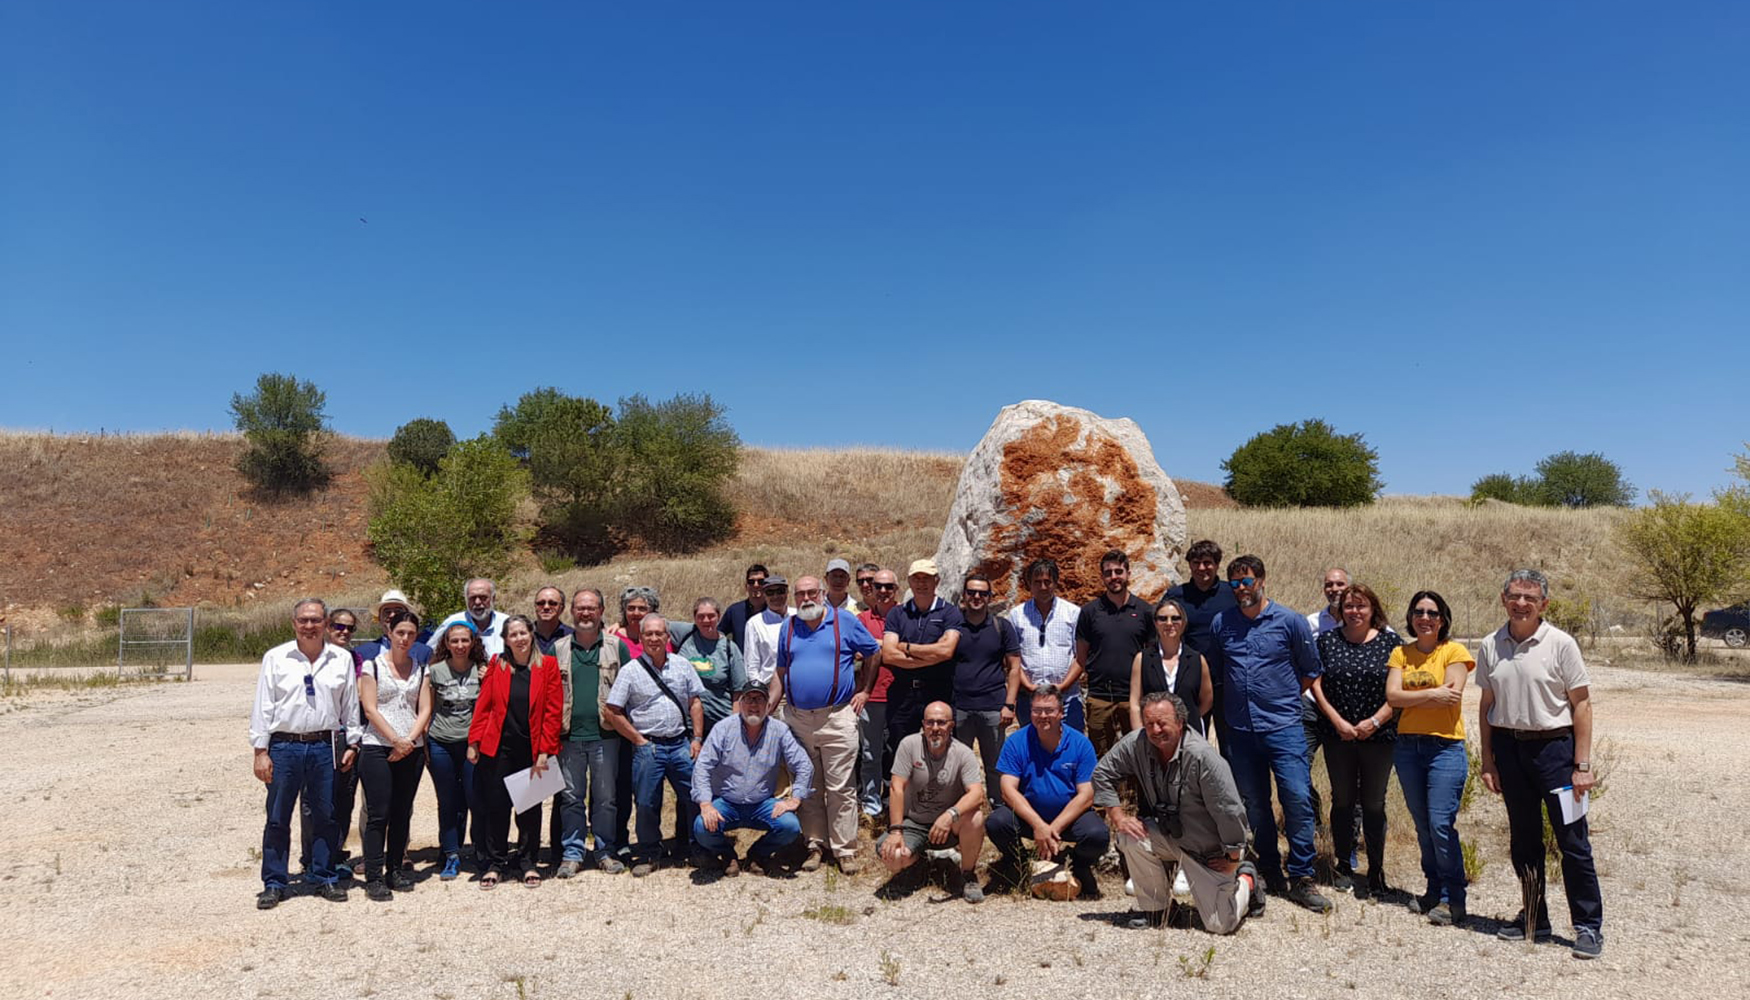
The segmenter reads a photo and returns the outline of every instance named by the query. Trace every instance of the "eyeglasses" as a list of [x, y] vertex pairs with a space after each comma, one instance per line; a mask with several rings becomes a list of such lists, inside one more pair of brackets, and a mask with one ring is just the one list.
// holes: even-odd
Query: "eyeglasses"
[[1180, 615], [1155, 615], [1155, 621], [1165, 623], [1180, 623], [1184, 621], [1184, 617]]
[[760, 586], [764, 584], [766, 578], [762, 577], [750, 577], [745, 580], [746, 585], [751, 587], [756, 586]]
[[1249, 588], [1255, 586], [1259, 579], [1250, 576], [1246, 576], [1228, 581], [1228, 584], [1231, 589]]
[[1425, 618], [1438, 619], [1443, 617], [1441, 612], [1437, 610], [1423, 609], [1418, 608], [1411, 611], [1409, 615], [1413, 618]]
[[878, 592], [893, 592], [897, 590], [897, 583], [875, 583], [872, 588]]
[[562, 602], [555, 600], [537, 600], [533, 603], [535, 607], [551, 607], [556, 608], [561, 606]]
[[346, 624], [336, 622], [329, 623], [328, 627], [330, 631], [351, 633], [356, 630], [356, 624]]
[[988, 590], [969, 590], [964, 591], [965, 598], [969, 599], [988, 599], [992, 592]]
[[299, 617], [295, 619], [295, 623], [301, 625], [320, 625], [324, 624], [326, 620], [321, 617]]

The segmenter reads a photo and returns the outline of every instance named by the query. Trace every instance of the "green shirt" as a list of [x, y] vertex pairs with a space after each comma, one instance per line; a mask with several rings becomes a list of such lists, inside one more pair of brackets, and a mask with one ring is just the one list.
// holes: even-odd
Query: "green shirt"
[[600, 661], [601, 647], [599, 642], [588, 649], [573, 643], [571, 653], [571, 665], [573, 681], [572, 716], [567, 741], [593, 741], [603, 738], [598, 703], [600, 680]]

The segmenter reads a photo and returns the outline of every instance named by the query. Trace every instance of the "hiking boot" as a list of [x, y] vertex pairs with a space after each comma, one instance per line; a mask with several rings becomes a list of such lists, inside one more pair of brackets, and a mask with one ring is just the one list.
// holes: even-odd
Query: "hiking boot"
[[388, 879], [389, 884], [393, 890], [402, 892], [411, 891], [415, 885], [415, 881], [412, 875], [404, 870], [397, 870]]
[[343, 903], [347, 901], [348, 893], [346, 887], [335, 883], [327, 883], [320, 886], [318, 893], [325, 900], [330, 902]]
[[1267, 899], [1267, 890], [1260, 884], [1255, 865], [1249, 861], [1241, 861], [1236, 870], [1236, 877], [1249, 876], [1251, 883], [1247, 913], [1247, 919], [1260, 917], [1265, 911]]
[[[1504, 926], [1498, 930], [1496, 935], [1499, 940], [1510, 942], [1522, 942], [1526, 940], [1526, 913], [1522, 910]], [[1536, 928], [1533, 934], [1534, 943], [1548, 943], [1552, 937], [1552, 928], [1546, 924]]]
[[1602, 935], [1600, 931], [1589, 927], [1578, 927], [1575, 933], [1575, 938], [1571, 954], [1578, 959], [1593, 959], [1601, 956], [1603, 948]]
[[962, 870], [960, 876], [962, 881], [961, 892], [962, 897], [970, 904], [977, 904], [984, 901], [985, 895], [977, 879], [976, 871], [968, 871]]
[[1368, 894], [1375, 898], [1383, 898], [1390, 890], [1386, 880], [1384, 870], [1377, 868], [1369, 870], [1366, 883]]
[[568, 879], [577, 875], [581, 869], [581, 862], [574, 860], [566, 860], [562, 861], [555, 873], [555, 877], [561, 879]]
[[837, 864], [841, 873], [848, 876], [857, 874], [863, 864], [855, 854], [848, 854], [836, 857]]
[[1418, 914], [1430, 914], [1442, 901], [1439, 891], [1434, 890], [1412, 899], [1408, 906], [1410, 912]]
[[597, 870], [609, 875], [618, 875], [626, 872], [626, 865], [617, 858], [611, 855], [604, 855], [597, 861]]
[[636, 878], [641, 878], [646, 877], [653, 873], [655, 867], [653, 863], [649, 861], [640, 861], [632, 866], [631, 871], [632, 876]]
[[805, 858], [799, 867], [802, 872], [814, 872], [820, 868], [822, 861], [822, 851], [817, 847], [810, 847], [807, 851]]
[[1351, 872], [1346, 872], [1340, 869], [1333, 873], [1330, 885], [1334, 891], [1345, 893], [1353, 893], [1355, 886]]
[[1464, 904], [1439, 903], [1428, 914], [1429, 923], [1438, 926], [1461, 926], [1465, 923], [1467, 914]]
[[1332, 905], [1326, 897], [1319, 893], [1312, 878], [1308, 877], [1296, 878], [1286, 896], [1289, 900], [1316, 913], [1324, 913], [1331, 909]]

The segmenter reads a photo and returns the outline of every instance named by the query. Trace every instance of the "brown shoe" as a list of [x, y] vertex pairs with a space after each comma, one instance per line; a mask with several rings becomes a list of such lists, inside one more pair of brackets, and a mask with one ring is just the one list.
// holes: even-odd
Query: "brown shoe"
[[806, 872], [814, 872], [820, 868], [822, 861], [822, 853], [820, 849], [816, 847], [811, 847], [808, 850], [804, 860], [800, 866], [800, 870]]
[[855, 854], [837, 856], [836, 862], [841, 873], [848, 876], [856, 874], [862, 866], [861, 862]]
[[741, 869], [739, 861], [735, 855], [732, 853], [725, 858], [722, 871], [725, 877], [738, 877], [741, 873]]

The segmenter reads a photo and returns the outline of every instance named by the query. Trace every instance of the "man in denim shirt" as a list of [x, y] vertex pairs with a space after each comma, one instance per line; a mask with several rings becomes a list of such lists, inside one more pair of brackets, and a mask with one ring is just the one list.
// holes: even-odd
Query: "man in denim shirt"
[[[1301, 694], [1323, 670], [1304, 615], [1266, 599], [1264, 563], [1255, 555], [1242, 555], [1229, 563], [1227, 573], [1238, 607], [1218, 613], [1211, 628], [1221, 652], [1227, 719], [1232, 745], [1230, 758], [1234, 779], [1245, 802], [1261, 873], [1270, 892], [1285, 893], [1290, 900], [1320, 913], [1330, 909], [1330, 902], [1314, 888], [1315, 831], [1305, 737], [1301, 722]], [[1285, 880], [1270, 794], [1272, 775], [1280, 798], [1290, 850]]]
[[[768, 718], [768, 694], [766, 685], [744, 679], [736, 696], [736, 712], [713, 726], [695, 763], [691, 794], [698, 809], [693, 832], [694, 843], [722, 864], [725, 876], [739, 875], [740, 867], [733, 845], [725, 835], [733, 829], [759, 829], [765, 834], [750, 847], [747, 858], [750, 872], [769, 871], [773, 855], [802, 835], [797, 813], [803, 799], [810, 797], [813, 769], [808, 753], [783, 721]], [[781, 800], [775, 796], [781, 764], [794, 775], [789, 795]]]

